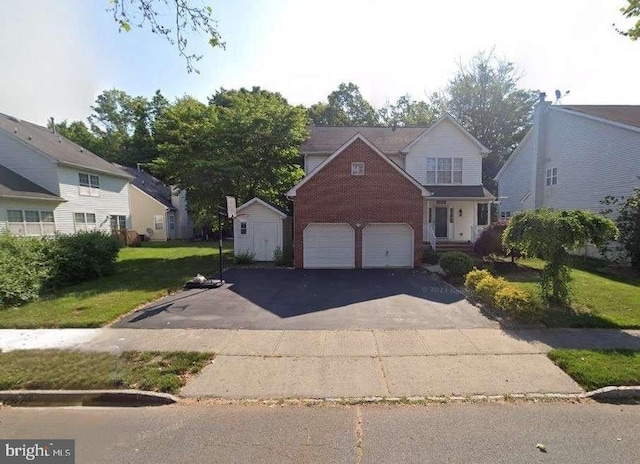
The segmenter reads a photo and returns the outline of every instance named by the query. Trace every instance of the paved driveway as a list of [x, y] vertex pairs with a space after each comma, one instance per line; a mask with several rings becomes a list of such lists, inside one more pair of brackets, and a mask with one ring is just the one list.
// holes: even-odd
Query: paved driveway
[[226, 285], [222, 288], [206, 290], [188, 290], [168, 297], [131, 314], [113, 326], [131, 328], [221, 328], [244, 329], [302, 329], [313, 330], [336, 329], [428, 329], [496, 327], [497, 323], [486, 318], [458, 292], [421, 270], [301, 270], [279, 269], [232, 269], [225, 274]]

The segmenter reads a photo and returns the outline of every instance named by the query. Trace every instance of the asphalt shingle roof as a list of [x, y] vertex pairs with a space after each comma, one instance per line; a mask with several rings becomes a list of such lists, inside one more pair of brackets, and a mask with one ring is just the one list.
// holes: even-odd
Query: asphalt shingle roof
[[171, 188], [167, 186], [158, 179], [145, 171], [130, 167], [116, 165], [126, 172], [130, 176], [134, 177], [131, 184], [138, 188], [168, 208], [175, 209], [171, 203]]
[[20, 198], [29, 199], [51, 200], [64, 201], [63, 199], [40, 186], [25, 178], [4, 166], [0, 165], [0, 197]]
[[573, 111], [579, 112], [593, 116], [640, 128], [640, 105], [562, 105], [563, 108]]
[[52, 157], [60, 162], [112, 174], [122, 177], [129, 177], [111, 163], [60, 135], [44, 127], [0, 113], [0, 129], [19, 139], [30, 146]]
[[358, 133], [362, 135], [386, 155], [397, 154], [426, 130], [426, 128], [412, 127], [413, 128], [401, 127], [394, 128], [388, 127], [376, 127], [364, 126], [360, 127], [348, 126], [312, 126], [309, 128], [310, 136], [301, 146], [301, 153], [315, 153], [330, 154], [334, 152]]

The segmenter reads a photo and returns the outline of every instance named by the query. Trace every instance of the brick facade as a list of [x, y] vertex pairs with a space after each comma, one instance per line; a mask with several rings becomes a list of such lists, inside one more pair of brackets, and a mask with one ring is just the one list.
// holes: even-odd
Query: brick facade
[[[386, 161], [362, 140], [357, 139], [297, 190], [294, 208], [294, 238], [295, 268], [303, 268], [303, 233], [306, 226], [311, 223], [348, 223], [355, 229], [355, 267], [360, 269], [362, 261], [362, 229], [369, 223], [407, 223], [414, 229], [414, 267], [421, 265], [423, 233], [423, 200], [421, 190]], [[351, 162], [365, 162], [365, 174], [361, 176], [351, 175]]]

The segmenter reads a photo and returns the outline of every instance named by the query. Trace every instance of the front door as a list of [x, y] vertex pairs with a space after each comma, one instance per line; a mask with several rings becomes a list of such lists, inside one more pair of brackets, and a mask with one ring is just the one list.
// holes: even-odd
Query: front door
[[448, 211], [447, 207], [435, 207], [435, 232], [436, 238], [448, 238]]

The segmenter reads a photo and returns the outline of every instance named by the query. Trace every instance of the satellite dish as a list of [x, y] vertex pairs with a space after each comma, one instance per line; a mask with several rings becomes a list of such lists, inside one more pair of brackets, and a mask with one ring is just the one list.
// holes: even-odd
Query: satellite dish
[[555, 94], [556, 100], [560, 100], [562, 96], [562, 94], [560, 90], [556, 89], [555, 92]]

